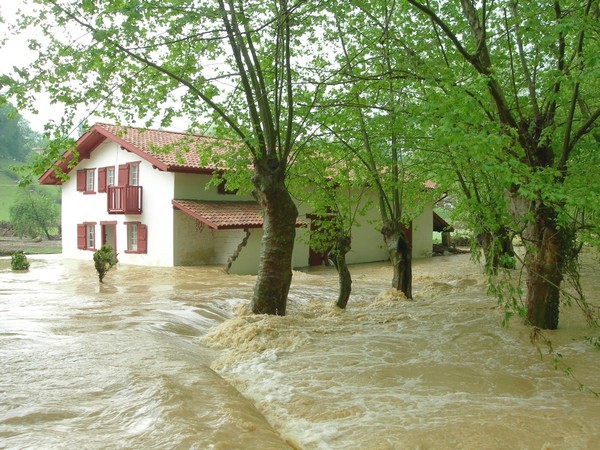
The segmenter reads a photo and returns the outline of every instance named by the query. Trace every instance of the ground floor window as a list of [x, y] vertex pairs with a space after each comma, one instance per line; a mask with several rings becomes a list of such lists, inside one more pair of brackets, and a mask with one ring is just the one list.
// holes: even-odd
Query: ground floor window
[[127, 230], [127, 253], [147, 253], [147, 226], [138, 222], [126, 222]]
[[85, 222], [77, 225], [77, 245], [79, 249], [88, 250], [96, 250], [95, 240], [96, 242], [95, 230], [96, 222]]
[[136, 224], [129, 224], [128, 226], [127, 224], [128, 232], [128, 250], [133, 252], [137, 252], [138, 248], [138, 225]]

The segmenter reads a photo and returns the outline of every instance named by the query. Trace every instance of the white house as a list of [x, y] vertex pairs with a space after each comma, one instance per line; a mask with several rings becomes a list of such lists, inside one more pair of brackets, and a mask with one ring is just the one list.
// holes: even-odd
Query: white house
[[[216, 167], [202, 164], [194, 146], [210, 146], [218, 151], [224, 151], [219, 140], [196, 135], [102, 124], [96, 124], [76, 142], [79, 163], [69, 169], [75, 155], [70, 150], [39, 178], [40, 184], [62, 184], [62, 248], [65, 258], [91, 259], [91, 252], [108, 243], [118, 252], [120, 263], [154, 266], [203, 265], [226, 265], [231, 273], [257, 273], [262, 225], [260, 209], [251, 196], [232, 195], [221, 186], [207, 186]], [[378, 211], [373, 207], [352, 232], [352, 249], [347, 258], [348, 263], [379, 261], [388, 259], [381, 235], [372, 224], [378, 220]], [[413, 258], [431, 256], [433, 224], [431, 204], [412, 223]], [[310, 210], [305, 204], [298, 204], [300, 215], [293, 257], [294, 268], [308, 266], [311, 253], [308, 245], [310, 230]], [[71, 175], [63, 182], [56, 168]], [[319, 263], [312, 252], [311, 264]]]

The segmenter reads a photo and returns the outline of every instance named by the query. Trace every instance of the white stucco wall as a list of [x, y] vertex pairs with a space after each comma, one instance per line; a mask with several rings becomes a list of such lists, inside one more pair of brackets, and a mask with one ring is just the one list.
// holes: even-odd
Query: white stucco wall
[[[119, 145], [111, 141], [105, 141], [92, 152], [90, 158], [82, 161], [70, 172], [70, 178], [63, 183], [62, 196], [63, 253], [65, 257], [79, 259], [92, 259], [93, 251], [77, 249], [77, 224], [85, 222], [96, 222], [95, 231], [96, 249], [101, 246], [101, 229], [100, 222], [116, 221], [116, 247], [120, 263], [157, 266], [173, 266], [173, 245], [171, 237], [173, 233], [173, 226], [171, 201], [173, 197], [173, 174], [154, 169], [150, 164], [136, 155], [121, 149]], [[139, 161], [139, 183], [143, 188], [142, 215], [108, 214], [107, 209], [107, 193], [97, 193], [98, 183], [98, 167], [115, 166], [115, 177], [118, 178], [118, 165]], [[140, 222], [147, 226], [147, 236], [148, 248], [146, 254], [127, 254], [127, 234], [125, 222]], [[77, 191], [76, 184], [77, 170], [95, 168], [95, 194], [86, 194]]]
[[412, 249], [412, 258], [417, 259], [430, 257], [432, 256], [433, 236], [433, 215], [432, 204], [430, 203], [423, 206], [423, 210], [420, 215], [413, 220], [412, 237], [413, 246]]
[[214, 244], [214, 231], [207, 226], [196, 219], [179, 210], [174, 210], [174, 235], [173, 239], [174, 251], [174, 265], [179, 266], [189, 266], [211, 264], [213, 263], [215, 249]]
[[175, 181], [174, 198], [179, 199], [205, 200], [216, 201], [253, 201], [254, 199], [251, 194], [242, 195], [220, 194], [218, 192], [217, 186], [210, 186], [206, 187], [207, 184], [211, 179], [213, 175], [181, 173], [174, 173]]

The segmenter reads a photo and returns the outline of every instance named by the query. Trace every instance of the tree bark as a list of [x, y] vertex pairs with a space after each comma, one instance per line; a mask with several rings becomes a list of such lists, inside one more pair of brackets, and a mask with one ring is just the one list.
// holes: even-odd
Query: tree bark
[[563, 278], [563, 245], [567, 237], [565, 231], [556, 225], [556, 212], [554, 208], [548, 207], [543, 204], [535, 204], [534, 209], [534, 221], [531, 231], [531, 235], [527, 238], [532, 240], [534, 251], [528, 254], [526, 266], [527, 272], [527, 318], [531, 325], [544, 329], [554, 329], [558, 328], [559, 314], [560, 286]]
[[253, 313], [258, 314], [285, 315], [287, 298], [292, 277], [292, 254], [295, 236], [295, 228], [298, 211], [285, 185], [284, 169], [276, 159], [263, 160], [256, 160], [252, 181], [255, 188], [253, 193], [263, 211], [263, 232], [258, 273], [251, 305]]
[[383, 226], [381, 232], [387, 247], [388, 254], [393, 268], [393, 274], [392, 287], [403, 292], [408, 299], [412, 299], [412, 281], [411, 246], [400, 223], [388, 221]]
[[346, 262], [346, 254], [351, 250], [351, 241], [349, 236], [341, 236], [337, 238], [334, 248], [336, 270], [338, 271], [339, 289], [338, 298], [336, 305], [342, 309], [346, 308], [351, 292], [351, 286], [352, 282], [351, 275]]

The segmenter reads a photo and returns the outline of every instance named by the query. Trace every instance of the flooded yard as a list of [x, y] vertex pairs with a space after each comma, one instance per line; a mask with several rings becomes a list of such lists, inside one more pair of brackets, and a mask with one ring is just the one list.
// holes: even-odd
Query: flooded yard
[[[486, 296], [485, 278], [465, 254], [415, 262], [414, 270], [414, 301], [401, 300], [386, 292], [392, 271], [385, 262], [351, 267], [354, 290], [346, 312], [334, 308], [337, 286], [335, 270], [324, 267], [295, 273], [286, 317], [251, 316], [245, 307], [254, 287], [254, 276], [227, 276], [217, 267], [147, 268], [121, 265], [111, 271], [100, 286], [91, 262], [62, 260], [61, 255], [30, 257], [31, 270], [22, 274], [10, 271], [10, 259], [0, 258], [0, 449], [34, 448], [355, 449], [479, 448], [492, 449], [600, 449], [600, 399], [578, 389], [578, 383], [552, 367], [549, 356], [541, 359], [529, 340], [529, 330], [514, 319], [507, 330], [501, 327], [503, 312], [494, 298]], [[548, 333], [565, 364], [585, 386], [600, 392], [600, 353], [583, 340], [590, 334], [577, 310], [563, 309], [560, 329]], [[582, 275], [592, 301], [599, 305], [598, 263], [589, 258]]]

